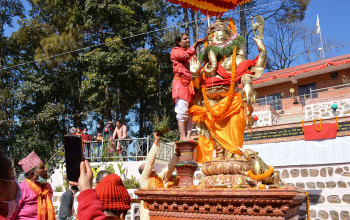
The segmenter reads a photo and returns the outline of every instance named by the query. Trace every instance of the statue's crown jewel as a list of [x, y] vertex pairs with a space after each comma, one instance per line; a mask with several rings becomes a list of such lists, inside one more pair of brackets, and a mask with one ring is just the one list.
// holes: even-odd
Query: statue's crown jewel
[[214, 24], [211, 25], [208, 29], [207, 34], [209, 35], [213, 33], [214, 32], [219, 31], [223, 31], [227, 30], [226, 24], [223, 22], [219, 16], [217, 16], [217, 18]]

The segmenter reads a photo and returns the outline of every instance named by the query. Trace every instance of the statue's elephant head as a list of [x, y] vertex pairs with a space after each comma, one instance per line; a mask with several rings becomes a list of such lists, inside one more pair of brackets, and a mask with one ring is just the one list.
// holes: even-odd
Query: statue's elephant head
[[245, 149], [238, 147], [239, 151], [243, 154], [241, 155], [250, 162], [258, 158], [259, 158], [258, 153], [259, 152], [256, 152], [250, 149]]
[[[213, 45], [214, 46], [221, 43], [225, 42], [230, 36], [227, 30], [223, 30], [221, 29], [208, 34], [207, 38], [208, 40], [208, 44], [209, 46]], [[211, 74], [215, 72], [213, 71], [216, 71], [218, 64], [218, 60], [216, 54], [213, 50], [209, 50], [208, 53], [208, 59], [209, 59], [208, 63], [204, 66], [204, 70], [206, 74]]]

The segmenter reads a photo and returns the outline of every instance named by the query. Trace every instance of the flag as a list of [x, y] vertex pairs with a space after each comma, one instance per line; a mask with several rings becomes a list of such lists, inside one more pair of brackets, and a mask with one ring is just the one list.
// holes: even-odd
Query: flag
[[315, 34], [319, 34], [320, 32], [320, 27], [318, 14], [317, 13], [317, 17], [316, 26], [317, 30], [316, 30]]

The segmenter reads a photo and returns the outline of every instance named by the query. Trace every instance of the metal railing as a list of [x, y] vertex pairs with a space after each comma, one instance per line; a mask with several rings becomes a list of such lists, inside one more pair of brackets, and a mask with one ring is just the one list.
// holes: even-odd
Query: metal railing
[[[109, 141], [96, 141], [84, 142], [84, 153], [86, 158], [93, 162], [100, 162], [102, 161], [106, 162], [122, 160], [125, 161], [132, 161], [145, 160], [153, 143], [153, 139], [148, 136], [144, 138], [139, 138], [117, 139]], [[53, 154], [45, 165], [49, 167], [49, 171], [48, 172], [50, 175], [59, 167], [60, 163], [64, 163], [64, 148], [62, 144]], [[174, 153], [174, 143], [159, 143], [159, 147], [156, 159], [158, 159], [166, 161], [170, 161]], [[115, 150], [119, 144], [123, 151], [118, 152]], [[108, 147], [112, 147], [114, 149], [109, 151]], [[114, 142], [114, 146], [110, 143]]]
[[345, 88], [350, 87], [350, 83], [346, 83], [348, 84], [345, 84], [329, 87], [317, 89], [314, 90], [310, 89], [310, 93], [305, 94], [297, 96], [290, 97], [272, 100], [267, 100], [267, 96], [259, 98], [256, 99], [256, 103], [253, 105], [265, 106], [270, 105], [274, 109], [274, 105], [278, 105], [278, 101], [281, 105], [281, 110], [283, 110], [285, 106], [289, 106], [294, 105], [293, 103], [289, 103], [287, 104], [282, 102], [282, 100], [291, 99], [295, 99], [297, 103], [294, 104], [298, 104], [300, 103], [304, 105], [306, 100], [318, 98], [318, 94], [330, 92], [329, 89], [339, 90]]
[[[92, 161], [112, 161], [116, 160], [131, 161], [145, 160], [147, 156], [152, 145], [153, 141], [150, 136], [146, 136], [148, 137], [142, 138], [114, 139], [116, 140], [100, 142], [97, 141], [85, 142], [86, 144], [90, 144], [89, 148], [90, 152], [85, 156]], [[172, 156], [174, 152], [174, 144], [160, 143], [157, 155], [157, 159], [169, 161]]]
[[157, 153], [157, 157], [155, 158], [166, 161], [170, 161], [174, 154], [174, 147], [175, 149], [174, 143], [159, 143], [159, 148]]

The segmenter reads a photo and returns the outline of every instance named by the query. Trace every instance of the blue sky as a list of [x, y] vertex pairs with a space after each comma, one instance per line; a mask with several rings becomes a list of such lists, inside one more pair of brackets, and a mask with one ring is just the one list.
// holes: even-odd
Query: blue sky
[[[309, 5], [306, 14], [305, 18], [303, 22], [311, 26], [312, 27], [316, 28], [316, 16], [318, 12], [320, 21], [322, 36], [323, 38], [332, 37], [340, 42], [338, 51], [337, 55], [350, 54], [350, 37], [349, 39], [350, 32], [349, 23], [350, 19], [350, 15], [349, 11], [350, 7], [350, 0], [338, 0], [334, 1], [324, 0], [312, 0]], [[14, 21], [14, 28], [5, 27], [5, 35], [9, 36], [10, 34], [18, 28], [16, 21]], [[26, 12], [28, 12], [29, 8], [27, 1], [21, 1], [25, 4]]]
[[317, 12], [319, 17], [321, 29], [322, 37], [333, 37], [343, 44], [343, 47], [340, 45], [339, 53], [336, 55], [341, 55], [350, 54], [350, 30], [349, 26], [350, 16], [349, 10], [350, 8], [350, 0], [338, 0], [334, 1], [324, 0], [312, 0], [309, 5], [306, 14], [305, 18], [303, 22], [311, 26], [316, 28], [316, 20]]

